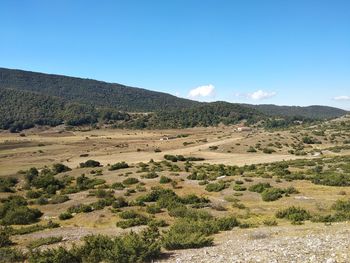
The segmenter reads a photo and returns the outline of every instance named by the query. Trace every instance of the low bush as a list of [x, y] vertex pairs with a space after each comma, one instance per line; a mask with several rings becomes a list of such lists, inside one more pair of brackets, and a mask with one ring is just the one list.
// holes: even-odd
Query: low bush
[[37, 209], [28, 208], [27, 203], [23, 197], [17, 196], [12, 196], [2, 200], [2, 204], [0, 206], [0, 219], [1, 217], [0, 223], [3, 225], [21, 225], [30, 224], [35, 222], [42, 216], [42, 212]]
[[233, 190], [238, 191], [245, 191], [248, 189], [246, 188], [247, 187], [237, 184], [233, 186]]
[[61, 242], [63, 238], [61, 237], [49, 237], [45, 238], [40, 238], [29, 243], [27, 246], [30, 249], [34, 249], [44, 245], [48, 245], [57, 243]]
[[144, 178], [149, 179], [153, 179], [159, 177], [159, 175], [155, 172], [154, 171], [147, 173], [144, 177]]
[[[160, 249], [161, 247], [159, 231], [155, 228], [148, 228], [138, 233], [132, 232], [112, 239], [109, 237], [100, 235], [94, 236], [88, 236], [84, 238], [84, 245], [76, 250], [80, 261], [87, 262], [111, 262], [134, 263], [148, 262], [159, 257], [161, 253]], [[67, 263], [71, 261], [63, 261]]]
[[0, 192], [13, 192], [15, 191], [13, 187], [18, 183], [18, 180], [15, 178], [0, 178]]
[[122, 181], [124, 182], [121, 182], [125, 185], [130, 185], [139, 183], [139, 180], [136, 178], [131, 177], [129, 178], [128, 178]]
[[68, 212], [63, 212], [65, 213], [61, 213], [59, 216], [59, 219], [62, 220], [67, 220], [72, 218], [74, 216], [72, 214]]
[[0, 248], [6, 247], [11, 245], [12, 243], [12, 241], [10, 239], [11, 230], [9, 228], [5, 227], [0, 227]]
[[66, 195], [56, 195], [54, 196], [53, 196], [49, 202], [51, 204], [58, 204], [66, 202], [71, 199]]
[[121, 197], [117, 197], [112, 204], [112, 207], [115, 208], [120, 208], [128, 206], [128, 204], [126, 200], [124, 199], [126, 198]]
[[116, 163], [110, 166], [108, 170], [112, 171], [122, 169], [129, 168], [129, 165], [125, 162], [119, 162], [117, 163]]
[[0, 248], [0, 261], [1, 263], [18, 262], [25, 262], [26, 257], [25, 256], [20, 250], [12, 248]]
[[86, 162], [82, 163], [80, 163], [80, 167], [83, 168], [87, 168], [87, 167], [91, 168], [95, 167], [99, 167], [101, 166], [100, 162], [93, 160], [87, 160]]
[[312, 182], [315, 184], [318, 184], [332, 186], [350, 186], [350, 174], [336, 173], [327, 172], [325, 173], [317, 174], [312, 178]]
[[220, 182], [221, 183], [210, 183], [206, 185], [205, 190], [209, 192], [217, 192], [221, 191], [226, 188], [226, 185], [225, 184]]
[[261, 194], [262, 200], [268, 202], [277, 200], [281, 198], [282, 198], [284, 191], [282, 189], [278, 188], [266, 188]]
[[259, 183], [251, 186], [250, 186], [248, 190], [252, 192], [262, 193], [265, 190], [272, 187], [271, 186], [269, 183]]
[[151, 204], [153, 205], [148, 205], [146, 208], [146, 212], [150, 214], [154, 214], [162, 212], [162, 211], [160, 206], [156, 204]]
[[114, 183], [113, 183], [111, 187], [116, 190], [123, 190], [125, 187], [122, 183], [118, 182]]
[[166, 249], [170, 250], [179, 249], [198, 248], [213, 245], [213, 238], [209, 237], [201, 231], [201, 227], [199, 227], [199, 223], [195, 221], [182, 220], [178, 220], [170, 227], [169, 231], [164, 234], [163, 239], [163, 245]]
[[276, 213], [276, 217], [278, 218], [282, 218], [287, 219], [295, 223], [302, 222], [311, 218], [311, 217], [310, 213], [306, 210], [302, 208], [293, 206], [286, 209], [282, 210], [281, 210]]
[[52, 171], [56, 174], [64, 172], [72, 171], [70, 170], [72, 169], [67, 166], [60, 163], [57, 163], [53, 165]]
[[159, 182], [161, 184], [166, 184], [171, 182], [173, 180], [165, 176], [161, 176]]

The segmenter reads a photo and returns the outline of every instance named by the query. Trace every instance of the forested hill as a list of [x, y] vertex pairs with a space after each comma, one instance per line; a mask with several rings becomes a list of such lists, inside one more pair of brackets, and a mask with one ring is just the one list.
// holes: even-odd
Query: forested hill
[[57, 75], [39, 73], [27, 71], [0, 68], [0, 88], [7, 88], [35, 92], [57, 97], [69, 102], [74, 102], [93, 105], [97, 107], [107, 107], [119, 110], [133, 112], [145, 112], [167, 110], [171, 110], [188, 108], [201, 104], [198, 102], [181, 98], [169, 94], [142, 89], [130, 87], [119, 84], [108, 83], [100, 81]]
[[245, 104], [241, 105], [255, 109], [267, 115], [277, 117], [290, 117], [299, 116], [307, 118], [318, 119], [327, 119], [339, 117], [347, 114], [348, 112], [344, 110], [338, 108], [326, 106], [321, 106], [317, 105], [304, 107], [298, 106], [280, 106], [268, 104], [255, 105]]
[[296, 119], [326, 119], [346, 115], [346, 111], [335, 108], [323, 106], [297, 107], [292, 106], [258, 105], [238, 104], [223, 102], [204, 103], [176, 97], [169, 94], [124, 86], [119, 84], [113, 84], [94, 80], [8, 69], [0, 68], [0, 129], [9, 129], [14, 132], [37, 125], [49, 125], [54, 126], [59, 124], [78, 125], [103, 123], [112, 124], [118, 127], [137, 128], [183, 128], [199, 126], [214, 126], [220, 123], [227, 124], [234, 124], [244, 120], [250, 123], [256, 123], [264, 120], [270, 127], [277, 127], [274, 119], [282, 117], [286, 120], [282, 126], [290, 125]]

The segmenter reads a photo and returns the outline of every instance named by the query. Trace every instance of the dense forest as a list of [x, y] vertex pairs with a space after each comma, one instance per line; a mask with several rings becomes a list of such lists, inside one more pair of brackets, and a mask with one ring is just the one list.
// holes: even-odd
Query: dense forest
[[105, 107], [112, 108], [123, 111], [135, 112], [146, 112], [164, 110], [173, 110], [181, 108], [189, 108], [200, 104], [201, 103], [176, 97], [169, 94], [158, 92], [116, 84], [108, 83], [100, 81], [57, 75], [45, 74], [19, 70], [15, 70], [0, 68], [0, 88], [7, 88], [42, 93], [46, 95], [58, 97], [68, 102], [73, 102], [85, 104], [92, 104], [98, 107]]
[[201, 127], [216, 126], [221, 123], [226, 125], [238, 123], [245, 120], [249, 124], [256, 123], [256, 122], [265, 118], [263, 114], [253, 109], [251, 109], [235, 104], [224, 102], [214, 102], [212, 103], [202, 104], [200, 106], [188, 109], [183, 109], [168, 111], [160, 111], [153, 114], [147, 114], [135, 119], [130, 122], [123, 123], [118, 127], [147, 128], [161, 129], [168, 128], [187, 128], [201, 126]]
[[129, 114], [110, 109], [97, 109], [93, 106], [74, 103], [66, 103], [61, 99], [40, 94], [30, 92], [8, 89], [0, 88], [0, 129], [8, 129], [12, 132], [17, 132], [26, 129], [31, 128], [35, 125], [43, 125], [56, 126], [63, 123], [74, 126], [88, 124], [93, 124], [100, 120], [105, 122], [130, 119]]
[[246, 104], [242, 104], [245, 106], [250, 108], [255, 109], [265, 114], [270, 116], [285, 117], [293, 117], [298, 116], [306, 118], [321, 119], [327, 119], [339, 117], [347, 114], [347, 111], [338, 108], [326, 106], [322, 106], [316, 105], [304, 107], [298, 106], [280, 106], [268, 104], [254, 105]]
[[94, 80], [8, 69], [0, 68], [0, 129], [8, 129], [14, 133], [38, 125], [48, 125], [53, 126], [64, 124], [72, 126], [87, 125], [99, 123], [105, 123], [112, 124], [116, 127], [127, 128], [149, 129], [160, 128], [184, 128], [200, 126], [215, 126], [222, 123], [227, 125], [245, 121], [249, 124], [265, 121], [266, 126], [270, 128], [286, 127], [293, 124], [295, 120], [309, 121], [315, 119], [326, 119], [346, 115], [346, 111], [336, 108], [321, 106], [299, 107], [289, 106], [236, 104], [225, 102], [214, 102], [210, 103], [198, 102], [173, 96], [168, 94], [103, 82]]

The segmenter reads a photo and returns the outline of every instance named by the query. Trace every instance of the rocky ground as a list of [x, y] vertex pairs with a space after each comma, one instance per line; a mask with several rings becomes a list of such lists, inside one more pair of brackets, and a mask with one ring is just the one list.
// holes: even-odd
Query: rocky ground
[[175, 251], [166, 259], [159, 261], [163, 263], [168, 262], [184, 263], [187, 262], [195, 263], [204, 262], [267, 262], [275, 263], [280, 262], [297, 263], [302, 262], [329, 263], [350, 262], [350, 224], [344, 223], [327, 226], [320, 224], [311, 224], [300, 226], [280, 226], [276, 227], [251, 229], [241, 229], [223, 233], [219, 235], [214, 246], [200, 249], [183, 250]]

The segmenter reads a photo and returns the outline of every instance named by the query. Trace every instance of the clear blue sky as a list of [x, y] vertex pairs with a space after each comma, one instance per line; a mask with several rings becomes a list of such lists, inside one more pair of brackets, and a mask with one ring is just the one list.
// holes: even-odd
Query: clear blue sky
[[2, 0], [0, 8], [0, 67], [5, 67], [91, 78], [166, 92], [188, 98], [191, 90], [193, 100], [224, 100], [233, 102], [270, 103], [289, 105], [302, 105], [321, 104], [350, 109], [350, 0], [255, 0], [138, 0], [109, 1], [67, 0]]

